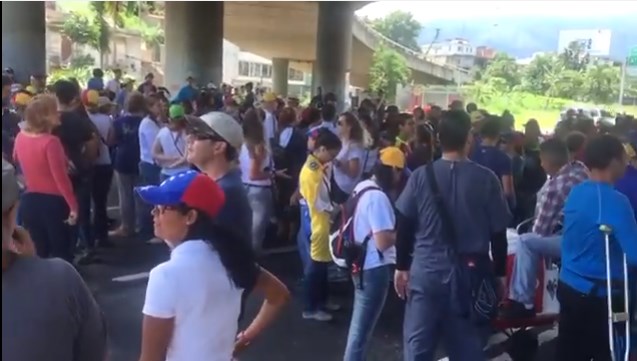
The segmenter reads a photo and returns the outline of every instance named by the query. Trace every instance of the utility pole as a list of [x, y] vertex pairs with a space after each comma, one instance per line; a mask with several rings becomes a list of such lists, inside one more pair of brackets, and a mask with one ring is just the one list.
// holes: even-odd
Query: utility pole
[[620, 81], [619, 100], [619, 104], [621, 108], [623, 105], [623, 101], [625, 89], [626, 69], [627, 65], [627, 61], [625, 59], [622, 63], [621, 70]]

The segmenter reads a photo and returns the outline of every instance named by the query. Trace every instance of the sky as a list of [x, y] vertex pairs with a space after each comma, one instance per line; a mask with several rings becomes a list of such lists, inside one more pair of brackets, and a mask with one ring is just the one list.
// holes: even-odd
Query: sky
[[366, 16], [372, 19], [380, 18], [396, 10], [406, 10], [412, 14], [416, 20], [422, 23], [433, 20], [444, 19], [455, 19], [474, 18], [487, 15], [509, 16], [524, 15], [542, 15], [551, 14], [555, 16], [562, 14], [566, 17], [581, 16], [585, 17], [637, 13], [637, 1], [631, 0], [616, 1], [606, 0], [537, 0], [533, 1], [525, 0], [429, 0], [427, 1], [379, 1], [368, 5], [356, 12], [357, 16]]

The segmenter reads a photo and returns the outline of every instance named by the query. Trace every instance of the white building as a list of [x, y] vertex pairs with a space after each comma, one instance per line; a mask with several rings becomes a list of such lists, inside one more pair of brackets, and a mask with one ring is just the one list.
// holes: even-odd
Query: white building
[[426, 58], [440, 64], [450, 65], [469, 70], [474, 67], [476, 58], [476, 48], [470, 44], [468, 40], [457, 38], [456, 38], [445, 41], [422, 46], [422, 52], [426, 54]]

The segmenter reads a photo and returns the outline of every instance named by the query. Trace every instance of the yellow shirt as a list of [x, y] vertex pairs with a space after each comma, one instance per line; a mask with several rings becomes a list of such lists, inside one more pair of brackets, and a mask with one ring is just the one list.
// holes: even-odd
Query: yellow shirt
[[311, 243], [310, 254], [312, 260], [320, 262], [330, 262], [332, 260], [329, 249], [329, 238], [330, 218], [328, 213], [324, 211], [320, 211], [316, 209], [316, 203], [323, 180], [324, 172], [324, 167], [313, 155], [309, 155], [301, 171], [299, 181], [299, 189], [301, 195], [308, 205], [311, 224]]

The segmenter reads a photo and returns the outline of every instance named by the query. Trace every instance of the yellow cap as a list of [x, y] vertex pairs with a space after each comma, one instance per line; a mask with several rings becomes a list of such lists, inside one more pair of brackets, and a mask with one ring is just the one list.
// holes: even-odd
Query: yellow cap
[[14, 99], [14, 104], [17, 106], [25, 106], [29, 104], [33, 97], [29, 94], [25, 92], [19, 92], [15, 94]]
[[272, 92], [268, 92], [264, 94], [262, 99], [264, 103], [265, 102], [271, 102], [276, 101], [277, 97], [275, 93]]
[[406, 160], [405, 155], [398, 147], [395, 147], [386, 147], [380, 151], [380, 161], [383, 165], [401, 169], [405, 167]]

